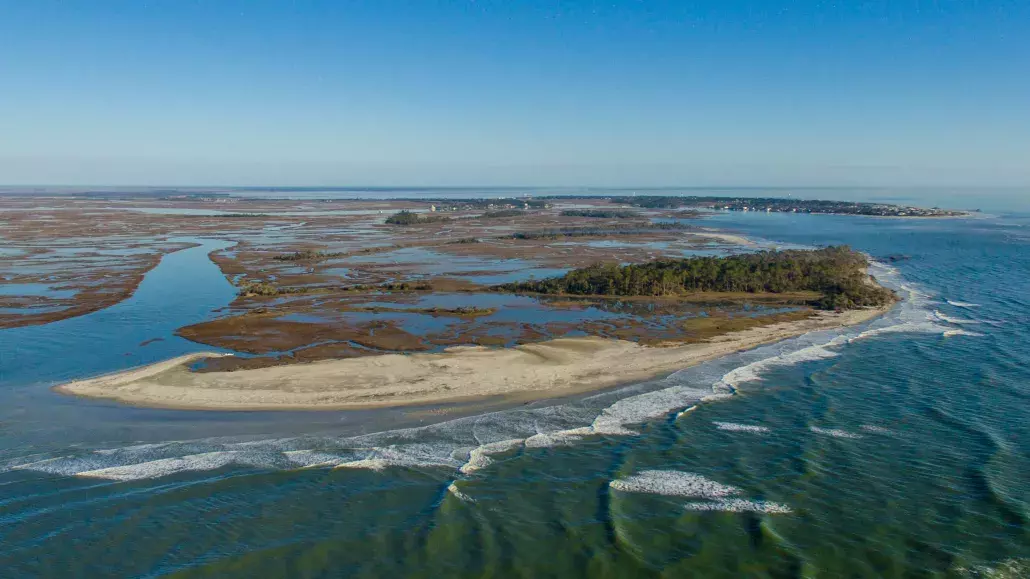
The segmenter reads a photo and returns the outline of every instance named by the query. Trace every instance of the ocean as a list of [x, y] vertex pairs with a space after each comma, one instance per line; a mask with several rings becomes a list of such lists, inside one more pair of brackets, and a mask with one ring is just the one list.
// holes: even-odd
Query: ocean
[[[858, 327], [815, 333], [686, 369], [665, 378], [578, 398], [536, 403], [482, 414], [419, 412], [222, 413], [145, 409], [63, 397], [50, 391], [51, 384], [208, 349], [172, 336], [172, 329], [207, 317], [232, 300], [233, 289], [205, 256], [220, 240], [167, 256], [130, 299], [107, 310], [43, 326], [0, 330], [0, 571], [3, 577], [889, 577], [1030, 577], [1030, 208], [1021, 196], [965, 193], [945, 206], [982, 208], [984, 213], [961, 219], [902, 219], [720, 212], [703, 223], [774, 247], [848, 244], [876, 260], [872, 273], [905, 299], [888, 316]], [[924, 204], [937, 197], [925, 192], [907, 192], [905, 203]]]

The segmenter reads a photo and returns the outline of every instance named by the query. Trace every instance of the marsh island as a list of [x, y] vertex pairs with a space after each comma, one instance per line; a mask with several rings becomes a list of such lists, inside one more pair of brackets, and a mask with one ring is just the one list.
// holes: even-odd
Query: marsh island
[[[718, 356], [814, 330], [867, 320], [893, 304], [894, 295], [866, 275], [867, 257], [846, 247], [776, 251], [707, 225], [699, 198], [615, 197], [472, 199], [299, 200], [213, 195], [114, 196], [89, 194], [55, 197], [43, 207], [36, 199], [30, 209], [20, 198], [4, 198], [7, 236], [18, 243], [1, 264], [13, 268], [33, 259], [36, 269], [22, 268], [12, 288], [38, 288], [36, 296], [7, 296], [2, 322], [9, 326], [42, 323], [99, 309], [128, 295], [163, 255], [216, 238], [223, 243], [208, 255], [236, 290], [236, 298], [202, 322], [181, 326], [174, 334], [212, 349], [128, 372], [62, 385], [61, 392], [144, 405], [205, 409], [309, 409], [428, 404], [476, 399], [516, 400], [560, 396], [649, 378]], [[77, 274], [62, 283], [47, 283], [50, 261]], [[70, 230], [78, 237], [60, 238], [61, 229], [85, 218], [93, 225]]]

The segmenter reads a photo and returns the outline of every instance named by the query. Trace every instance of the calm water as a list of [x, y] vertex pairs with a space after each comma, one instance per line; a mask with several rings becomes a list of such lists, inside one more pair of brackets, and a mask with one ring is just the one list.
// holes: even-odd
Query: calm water
[[552, 402], [435, 423], [419, 413], [196, 413], [135, 409], [59, 397], [48, 390], [53, 381], [131, 366], [200, 348], [170, 336], [171, 329], [210, 315], [231, 300], [232, 289], [204, 257], [219, 241], [171, 255], [148, 277], [134, 298], [109, 310], [47, 326], [0, 331], [0, 576], [337, 577], [341, 576], [842, 577], [1024, 577], [1030, 567], [1030, 214], [998, 211], [992, 217], [958, 220], [892, 220], [820, 216], [720, 214], [708, 223], [786, 245], [850, 244], [875, 256], [904, 255], [905, 259], [875, 268], [874, 274], [907, 298], [893, 313], [864, 327], [809, 335], [679, 372], [668, 378], [578, 400]]

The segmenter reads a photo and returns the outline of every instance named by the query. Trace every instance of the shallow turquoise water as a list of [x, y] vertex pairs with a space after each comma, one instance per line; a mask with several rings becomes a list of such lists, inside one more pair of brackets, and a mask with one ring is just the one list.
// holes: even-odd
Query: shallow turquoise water
[[[0, 543], [0, 568], [11, 576], [341, 577], [346, 576], [988, 577], [988, 569], [1009, 569], [1004, 576], [1026, 576], [1030, 545], [1030, 215], [1002, 212], [990, 218], [923, 221], [793, 215], [719, 214], [708, 223], [775, 243], [805, 245], [847, 243], [874, 256], [905, 255], [906, 259], [874, 268], [874, 273], [907, 299], [884, 319], [839, 333], [823, 332], [726, 358], [656, 381], [602, 394], [432, 423], [425, 416], [402, 413], [194, 413], [137, 409], [64, 398], [48, 392], [49, 381], [126, 367], [198, 348], [172, 339], [138, 345], [224, 305], [232, 294], [213, 277], [180, 268], [207, 267], [187, 256], [174, 268], [161, 267], [129, 303], [53, 327], [0, 332]], [[211, 283], [178, 285], [183, 275]]]

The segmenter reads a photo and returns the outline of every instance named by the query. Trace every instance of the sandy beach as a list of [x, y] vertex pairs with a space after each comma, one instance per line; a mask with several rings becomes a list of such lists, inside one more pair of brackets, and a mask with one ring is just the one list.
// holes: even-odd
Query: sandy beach
[[724, 355], [814, 331], [861, 323], [885, 313], [885, 309], [822, 312], [806, 320], [775, 324], [724, 335], [703, 343], [647, 347], [628, 341], [597, 338], [566, 338], [503, 349], [476, 347], [455, 347], [436, 354], [395, 354], [334, 360], [231, 372], [191, 373], [186, 366], [195, 360], [220, 354], [196, 353], [131, 370], [56, 386], [58, 392], [84, 397], [108, 399], [139, 406], [199, 410], [330, 410], [433, 404], [493, 397], [520, 399], [542, 399], [590, 391], [653, 378]]

